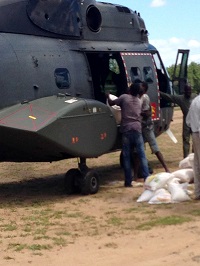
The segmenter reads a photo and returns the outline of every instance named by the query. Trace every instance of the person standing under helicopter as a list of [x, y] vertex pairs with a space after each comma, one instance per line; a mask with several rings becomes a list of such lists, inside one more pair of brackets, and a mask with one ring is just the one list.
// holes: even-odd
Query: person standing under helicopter
[[194, 182], [195, 194], [195, 198], [196, 200], [200, 200], [200, 95], [198, 95], [192, 102], [187, 115], [186, 117], [186, 121], [187, 125], [191, 128], [192, 134], [193, 145], [194, 151], [194, 162], [193, 166], [194, 174]]
[[189, 108], [193, 99], [197, 96], [195, 93], [192, 93], [192, 88], [187, 83], [184, 88], [184, 94], [182, 95], [171, 95], [160, 91], [160, 94], [162, 98], [169, 102], [175, 103], [175, 104], [179, 105], [182, 111], [183, 115], [183, 124], [182, 131], [183, 151], [183, 157], [185, 158], [189, 155], [190, 149], [190, 138], [191, 132], [190, 128], [186, 123], [186, 117], [188, 113]]
[[111, 106], [113, 105], [117, 105], [121, 107], [121, 116], [122, 116], [120, 129], [122, 134], [122, 148], [123, 166], [125, 175], [125, 179], [124, 186], [127, 187], [132, 187], [132, 183], [133, 179], [131, 165], [131, 155], [132, 149], [134, 146], [140, 161], [142, 172], [144, 180], [149, 176], [148, 162], [147, 161], [144, 148], [144, 143], [142, 135], [141, 120], [141, 101], [138, 96], [140, 91], [140, 84], [136, 83], [130, 85], [129, 90], [129, 94], [123, 94], [118, 98], [114, 100], [110, 99], [109, 93], [107, 94], [108, 102]]
[[144, 142], [148, 142], [149, 145], [153, 154], [155, 154], [162, 165], [166, 172], [170, 172], [166, 164], [162, 154], [158, 146], [154, 132], [154, 125], [152, 119], [152, 112], [151, 108], [150, 99], [148, 95], [147, 94], [148, 89], [148, 85], [146, 82], [142, 82], [141, 85], [141, 89], [140, 96], [142, 103], [142, 113], [141, 111], [142, 119], [142, 133], [144, 140]]

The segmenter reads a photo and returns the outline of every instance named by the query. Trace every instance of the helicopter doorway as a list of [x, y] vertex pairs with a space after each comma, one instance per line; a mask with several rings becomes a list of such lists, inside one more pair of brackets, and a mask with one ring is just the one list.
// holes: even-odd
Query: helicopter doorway
[[147, 93], [151, 101], [152, 113], [152, 120], [159, 120], [160, 118], [160, 104], [159, 89], [157, 75], [153, 59], [151, 53], [145, 52], [129, 52], [125, 53], [121, 53], [121, 56], [123, 60], [124, 66], [126, 70], [127, 76], [127, 81], [129, 86], [132, 83], [140, 83], [144, 81], [148, 84], [148, 89]]
[[106, 104], [106, 93], [110, 93], [118, 97], [122, 94], [126, 92], [127, 88], [127, 82], [124, 65], [121, 57], [120, 53], [115, 53], [100, 52], [96, 53], [86, 53], [87, 58], [92, 78], [93, 88], [93, 98]]

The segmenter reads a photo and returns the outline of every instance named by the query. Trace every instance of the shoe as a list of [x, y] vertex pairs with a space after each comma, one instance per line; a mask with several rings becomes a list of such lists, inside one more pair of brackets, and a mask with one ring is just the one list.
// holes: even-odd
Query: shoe
[[126, 184], [123, 186], [128, 187], [133, 187], [133, 185], [131, 184]]

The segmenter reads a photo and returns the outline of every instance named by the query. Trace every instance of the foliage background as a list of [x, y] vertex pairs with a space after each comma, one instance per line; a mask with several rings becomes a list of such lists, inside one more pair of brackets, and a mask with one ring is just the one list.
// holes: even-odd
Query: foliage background
[[[188, 81], [189, 83], [192, 87], [192, 91], [195, 93], [199, 94], [200, 92], [200, 64], [193, 62], [191, 62], [188, 66]], [[172, 79], [172, 77], [175, 65], [171, 65], [171, 66], [167, 68], [167, 70], [169, 74], [171, 79]]]

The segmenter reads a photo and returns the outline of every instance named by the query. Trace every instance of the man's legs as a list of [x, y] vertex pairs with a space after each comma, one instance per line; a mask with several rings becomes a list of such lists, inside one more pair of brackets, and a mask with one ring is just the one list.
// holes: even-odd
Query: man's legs
[[158, 150], [155, 154], [162, 165], [166, 172], [170, 172], [164, 160], [162, 153], [159, 151]]
[[144, 147], [144, 143], [143, 139], [142, 134], [136, 131], [134, 131], [134, 133], [132, 137], [132, 140], [136, 148], [137, 153], [140, 160], [142, 171], [144, 179], [145, 180], [149, 175], [149, 171], [148, 164], [145, 153]]
[[125, 177], [125, 186], [131, 186], [132, 178], [131, 160], [131, 142], [130, 140], [131, 132], [127, 132], [129, 133], [123, 133], [122, 138], [122, 149], [123, 165]]
[[187, 125], [184, 119], [183, 124], [183, 131], [182, 135], [183, 147], [183, 155], [185, 159], [189, 154], [190, 152], [190, 137], [191, 131], [190, 129]]
[[136, 151], [134, 151], [133, 153], [132, 151], [132, 156], [133, 168], [134, 176], [133, 180], [135, 181], [140, 177], [139, 174], [140, 164], [140, 160]]
[[193, 133], [192, 135], [194, 151], [194, 178], [195, 194], [196, 198], [200, 199], [200, 140], [199, 133]]
[[147, 128], [143, 128], [143, 137], [145, 141], [147, 141], [150, 147], [153, 154], [155, 154], [162, 165], [166, 172], [169, 172], [169, 170], [165, 162], [162, 154], [159, 150], [158, 146], [154, 132], [153, 128], [151, 128], [145, 127]]

